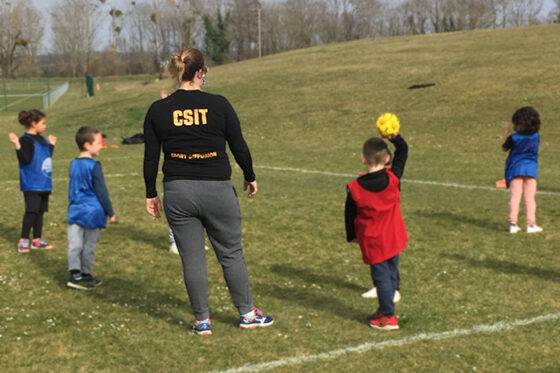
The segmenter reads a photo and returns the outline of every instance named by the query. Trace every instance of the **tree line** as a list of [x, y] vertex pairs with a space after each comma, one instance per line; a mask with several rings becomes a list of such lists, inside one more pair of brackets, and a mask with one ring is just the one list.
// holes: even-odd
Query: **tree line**
[[[121, 8], [114, 0], [58, 0], [43, 14], [27, 0], [0, 0], [0, 76], [4, 78], [40, 76], [79, 76], [84, 74], [107, 75], [154, 73], [162, 71], [172, 52], [188, 47], [196, 47], [206, 52], [210, 64], [221, 64], [311, 46], [368, 38], [495, 28], [516, 27], [541, 23], [560, 22], [560, 0], [554, 0], [555, 6], [547, 16], [540, 16], [544, 0], [407, 0], [395, 1], [373, 0], [142, 0], [131, 1]], [[47, 48], [43, 43], [45, 34], [51, 34], [52, 42]], [[50, 19], [50, 30], [46, 30], [46, 18]]]

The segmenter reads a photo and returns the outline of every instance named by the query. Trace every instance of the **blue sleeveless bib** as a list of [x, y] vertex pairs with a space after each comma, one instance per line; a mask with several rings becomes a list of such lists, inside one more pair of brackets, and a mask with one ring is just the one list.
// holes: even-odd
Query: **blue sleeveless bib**
[[513, 146], [506, 162], [505, 173], [506, 182], [508, 186], [512, 178], [519, 176], [525, 176], [537, 179], [539, 139], [539, 135], [538, 132], [530, 135], [522, 135], [515, 133], [512, 134]]
[[77, 158], [71, 162], [70, 171], [70, 176], [68, 196], [69, 196], [68, 215], [67, 222], [70, 224], [77, 224], [89, 228], [105, 228], [107, 218], [100, 202], [94, 190], [92, 173], [97, 161], [89, 158]]
[[32, 136], [26, 133], [23, 137], [30, 137], [34, 142], [34, 149], [32, 161], [26, 165], [21, 163], [19, 164], [20, 172], [20, 189], [24, 192], [29, 191], [48, 192], [52, 191], [52, 160], [48, 143], [45, 141], [48, 145], [43, 145]]

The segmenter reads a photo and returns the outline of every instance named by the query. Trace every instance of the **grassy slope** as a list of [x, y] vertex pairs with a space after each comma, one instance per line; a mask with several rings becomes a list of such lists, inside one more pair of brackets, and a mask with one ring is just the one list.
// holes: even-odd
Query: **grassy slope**
[[[558, 196], [539, 196], [538, 218], [546, 233], [532, 237], [506, 234], [507, 193], [435, 187], [404, 182], [402, 203], [411, 241], [401, 263], [404, 299], [397, 305], [402, 331], [390, 334], [374, 333], [364, 322], [365, 314], [375, 309], [375, 303], [358, 297], [370, 284], [367, 267], [361, 263], [357, 248], [345, 243], [342, 218], [346, 178], [256, 169], [261, 190], [255, 200], [239, 199], [244, 217], [244, 243], [256, 304], [277, 317], [273, 328], [251, 332], [237, 330], [235, 313], [215, 258], [209, 254], [210, 291], [214, 336], [200, 339], [186, 332], [192, 318], [182, 282], [179, 258], [166, 253], [166, 223], [154, 221], [144, 212], [141, 145], [108, 150], [100, 156], [119, 222], [102, 233], [94, 270], [106, 283], [87, 294], [66, 290], [65, 219], [68, 162], [76, 155], [73, 135], [78, 126], [87, 123], [107, 132], [109, 144], [140, 131], [143, 115], [161, 89], [173, 89], [169, 82], [142, 84], [147, 78], [101, 79], [102, 91], [93, 99], [85, 99], [82, 80], [74, 81], [70, 92], [48, 111], [49, 130], [60, 138], [54, 158], [54, 191], [45, 223], [45, 236], [58, 246], [54, 252], [18, 256], [13, 247], [18, 238], [23, 201], [17, 186], [17, 168], [11, 146], [6, 140], [0, 151], [0, 185], [5, 201], [0, 207], [0, 367], [5, 371], [197, 371], [219, 369], [372, 342], [558, 312], [560, 272], [557, 256], [558, 233], [553, 227], [559, 216]], [[539, 189], [558, 192], [560, 151], [554, 141], [560, 133], [559, 85], [560, 25], [359, 41], [297, 51], [210, 69], [207, 91], [224, 94], [236, 108], [257, 165], [301, 168], [355, 174], [362, 170], [358, 154], [365, 138], [374, 134], [373, 120], [385, 110], [397, 113], [411, 150], [404, 178], [491, 186], [502, 174], [505, 155], [499, 150], [501, 126], [519, 106], [532, 105], [542, 113], [542, 132]], [[560, 337], [558, 321], [508, 332], [425, 343], [281, 369], [287, 371], [391, 370], [396, 371], [516, 371], [560, 369]], [[13, 114], [0, 116], [0, 137], [6, 139], [7, 131], [20, 131]], [[435, 81], [434, 88], [407, 91], [409, 84]], [[235, 168], [233, 180], [240, 189], [241, 173]]]

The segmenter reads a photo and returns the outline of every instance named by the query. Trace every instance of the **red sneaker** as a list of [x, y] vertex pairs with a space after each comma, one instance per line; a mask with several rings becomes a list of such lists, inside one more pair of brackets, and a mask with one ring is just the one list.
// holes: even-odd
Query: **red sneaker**
[[391, 317], [388, 317], [381, 315], [382, 316], [371, 321], [370, 322], [370, 326], [377, 329], [384, 330], [395, 330], [399, 329], [398, 320], [398, 316], [395, 315]]

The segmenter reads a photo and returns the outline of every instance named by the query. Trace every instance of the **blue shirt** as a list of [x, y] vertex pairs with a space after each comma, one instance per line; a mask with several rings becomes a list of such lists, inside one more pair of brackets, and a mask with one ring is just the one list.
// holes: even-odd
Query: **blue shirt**
[[540, 140], [538, 132], [530, 135], [525, 135], [514, 133], [510, 137], [512, 146], [506, 162], [505, 171], [505, 176], [508, 187], [511, 180], [512, 179], [519, 176], [523, 176], [537, 178], [538, 162], [538, 152]]

